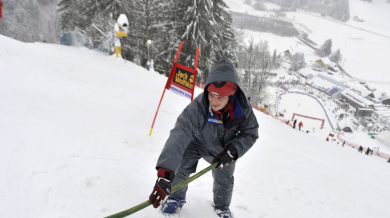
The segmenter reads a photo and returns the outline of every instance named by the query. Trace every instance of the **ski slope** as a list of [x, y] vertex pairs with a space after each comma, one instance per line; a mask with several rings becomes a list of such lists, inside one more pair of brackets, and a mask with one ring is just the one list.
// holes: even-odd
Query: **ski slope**
[[[350, 20], [344, 23], [326, 17], [322, 17], [318, 14], [299, 11], [297, 12], [286, 12], [286, 17], [281, 19], [291, 22], [299, 31], [309, 33], [309, 38], [320, 46], [328, 39], [332, 39], [332, 51], [340, 50], [343, 57], [341, 64], [348, 74], [360, 80], [368, 82], [382, 92], [388, 92], [390, 85], [390, 77], [388, 73], [390, 69], [388, 62], [390, 54], [390, 25], [388, 21], [390, 20], [390, 4], [382, 0], [373, 0], [373, 3], [369, 3], [358, 0], [350, 0]], [[286, 50], [290, 48], [295, 48], [297, 44], [297, 39], [286, 37], [279, 41], [280, 36], [269, 37], [270, 33], [251, 33], [251, 31], [244, 31], [255, 37], [255, 41], [266, 40], [270, 41], [270, 50], [278, 49], [278, 52]], [[239, 12], [262, 17], [269, 17], [274, 12], [266, 11], [257, 11], [250, 5], [245, 4], [243, 0], [225, 0], [232, 11]], [[358, 23], [352, 20], [355, 15], [367, 22], [362, 23]], [[307, 52], [299, 48], [298, 50], [305, 53], [305, 57], [312, 56], [313, 50]], [[256, 2], [252, 0], [252, 5]], [[289, 40], [291, 45], [287, 45]], [[274, 43], [280, 42], [281, 44]]]
[[[310, 119], [299, 116], [295, 116], [293, 120], [297, 119], [297, 129], [299, 124], [302, 120], [303, 127], [300, 129], [306, 132], [308, 130], [312, 135], [314, 127], [314, 135], [319, 138], [326, 139], [326, 138], [332, 130], [331, 126], [322, 107], [317, 100], [308, 96], [300, 94], [294, 93], [288, 93], [281, 96], [281, 99], [278, 108], [280, 112], [286, 111], [284, 114], [285, 119], [289, 119], [290, 123], [294, 113], [302, 115], [325, 120], [323, 129], [320, 129], [322, 121]], [[336, 124], [332, 123], [333, 127]]]
[[[127, 209], [147, 200], [156, 180], [155, 165], [159, 154], [177, 117], [190, 101], [167, 90], [152, 135], [148, 135], [153, 118], [167, 78], [154, 72], [150, 72], [132, 63], [86, 49], [39, 43], [22, 43], [0, 35], [0, 193], [0, 207], [1, 217], [14, 218], [70, 218], [102, 217]], [[380, 158], [362, 155], [353, 149], [326, 142], [313, 135], [299, 132], [255, 110], [260, 127], [259, 132], [260, 138], [249, 152], [237, 162], [233, 198], [230, 208], [236, 217], [290, 217], [294, 218], [311, 217], [328, 218], [367, 217], [386, 218], [390, 213], [390, 185], [390, 164]], [[212, 207], [212, 177], [210, 172], [189, 185], [186, 204], [180, 212], [172, 217], [183, 218], [216, 217]], [[132, 217], [165, 217], [157, 210], [149, 207], [137, 213]], [[209, 165], [204, 161], [199, 162], [198, 171]], [[197, 95], [203, 90], [195, 89]]]

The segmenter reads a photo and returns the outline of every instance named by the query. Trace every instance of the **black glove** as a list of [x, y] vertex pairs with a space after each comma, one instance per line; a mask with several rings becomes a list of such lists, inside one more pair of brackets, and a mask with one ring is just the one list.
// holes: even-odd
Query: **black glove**
[[149, 199], [152, 203], [155, 209], [156, 208], [160, 206], [160, 204], [164, 203], [167, 198], [167, 197], [171, 192], [171, 183], [175, 177], [175, 173], [167, 169], [162, 168], [158, 168], [158, 178], [155, 185], [152, 193], [149, 198]]
[[216, 165], [216, 169], [221, 169], [231, 165], [232, 162], [238, 158], [238, 152], [236, 148], [231, 144], [227, 144], [229, 145], [225, 146], [224, 150], [218, 154], [217, 155], [213, 160], [212, 163], [219, 161], [217, 162], [219, 162], [217, 166]]

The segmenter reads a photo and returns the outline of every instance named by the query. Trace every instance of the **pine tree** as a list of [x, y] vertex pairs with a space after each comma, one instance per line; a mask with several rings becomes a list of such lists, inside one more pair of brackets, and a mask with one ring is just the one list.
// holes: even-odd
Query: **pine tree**
[[222, 24], [221, 23], [221, 28], [217, 29], [220, 35], [220, 43], [215, 54], [215, 59], [218, 60], [224, 59], [228, 60], [236, 67], [238, 67], [238, 59], [237, 55], [238, 49], [238, 42], [237, 44], [234, 28], [232, 22], [233, 19], [231, 14], [227, 11], [223, 10], [222, 13], [223, 15], [220, 21]]
[[246, 55], [246, 59], [244, 60], [245, 65], [245, 69], [252, 71], [255, 66], [255, 56], [257, 49], [256, 50], [256, 45], [254, 43], [254, 39], [251, 35], [251, 38], [249, 40], [249, 44], [245, 53]]
[[342, 55], [340, 51], [340, 49], [339, 49], [335, 52], [333, 52], [329, 58], [332, 62], [334, 62], [338, 64], [342, 59]]
[[321, 57], [325, 57], [329, 56], [332, 52], [332, 41], [333, 40], [329, 39], [324, 42], [325, 43], [321, 46], [322, 47], [315, 52]]
[[292, 59], [291, 68], [294, 71], [298, 71], [300, 69], [305, 67], [306, 66], [304, 54], [305, 53], [299, 52], [295, 54], [294, 54]]
[[253, 6], [254, 9], [257, 10], [262, 11], [266, 11], [267, 9], [263, 2], [258, 2], [260, 1], [256, 2]]
[[259, 77], [258, 73], [255, 77], [254, 75], [253, 81], [249, 89], [249, 96], [251, 96], [251, 103], [255, 104], [260, 103], [260, 97], [261, 93], [259, 91], [260, 84], [259, 83]]
[[274, 49], [274, 52], [272, 58], [272, 64], [273, 68], [277, 68], [276, 65], [276, 60], [277, 58], [276, 53], [276, 49]]
[[186, 29], [184, 33], [181, 38], [185, 45], [182, 50], [186, 56], [184, 61], [185, 65], [193, 67], [195, 60], [196, 50], [199, 46], [200, 50], [198, 65], [199, 70], [203, 72], [202, 76], [202, 80], [204, 83], [207, 79], [210, 70], [215, 61], [213, 56], [214, 52], [214, 48], [210, 41], [213, 36], [214, 38], [215, 30], [211, 22], [209, 22], [213, 20], [211, 12], [212, 6], [212, 0], [194, 0], [188, 8], [184, 17], [184, 21], [186, 22]]
[[80, 7], [82, 2], [80, 2], [76, 0], [61, 0], [58, 4], [58, 12], [61, 12], [61, 18], [60, 25], [62, 30], [66, 32], [68, 31], [72, 31], [77, 27], [84, 26], [82, 27], [87, 26], [88, 19], [84, 16], [81, 15]]
[[122, 14], [131, 15], [127, 12], [129, 12], [129, 6], [134, 2], [131, 0], [114, 0], [116, 1], [110, 0], [102, 0], [98, 1], [94, 1], [96, 2], [95, 5], [98, 4], [98, 5], [102, 10], [103, 13], [107, 15], [111, 15], [111, 17], [110, 18], [116, 21], [120, 14]]

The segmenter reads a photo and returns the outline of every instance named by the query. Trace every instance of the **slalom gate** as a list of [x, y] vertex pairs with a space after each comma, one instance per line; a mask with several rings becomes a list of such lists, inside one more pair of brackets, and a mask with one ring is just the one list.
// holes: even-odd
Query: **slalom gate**
[[315, 97], [309, 94], [295, 91], [288, 91], [290, 92], [280, 94], [277, 99], [276, 106], [276, 111], [278, 111], [278, 102], [281, 96], [287, 94], [292, 94], [290, 93], [305, 95], [310, 97], [314, 99], [320, 104], [323, 109], [323, 110], [332, 129], [332, 130], [336, 129], [333, 127], [333, 125], [326, 110], [325, 109], [323, 104]]
[[324, 119], [316, 118], [312, 117], [299, 114], [295, 113], [294, 112], [291, 120], [292, 121], [293, 121], [295, 116], [298, 116], [310, 119], [322, 121], [320, 129], [323, 129], [324, 124], [325, 120]]

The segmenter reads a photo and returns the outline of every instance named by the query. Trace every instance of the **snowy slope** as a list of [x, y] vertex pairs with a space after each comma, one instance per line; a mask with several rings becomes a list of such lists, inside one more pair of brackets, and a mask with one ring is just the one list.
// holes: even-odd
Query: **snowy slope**
[[[147, 200], [156, 179], [155, 165], [159, 154], [177, 117], [189, 101], [182, 97], [168, 91], [161, 106], [152, 136], [148, 135], [155, 111], [166, 81], [166, 77], [150, 72], [133, 64], [82, 48], [37, 43], [31, 44], [22, 43], [0, 35], [0, 160], [0, 215], [8, 218], [103, 217], [131, 207]], [[386, 218], [390, 212], [390, 185], [390, 164], [380, 158], [362, 155], [355, 150], [320, 140], [312, 135], [299, 132], [257, 111], [256, 115], [260, 125], [259, 132], [260, 137], [252, 149], [237, 163], [234, 194], [231, 209], [236, 217], [313, 217], [371, 217]], [[180, 212], [172, 217], [215, 217], [212, 207], [212, 177], [210, 172], [189, 185], [187, 203]], [[137, 213], [132, 217], [165, 217], [157, 211], [150, 207]], [[198, 170], [209, 166], [205, 161], [201, 161]]]
[[[332, 39], [333, 44], [332, 51], [340, 50], [344, 58], [341, 64], [349, 74], [356, 78], [370, 82], [373, 86], [377, 86], [378, 90], [384, 91], [388, 91], [390, 87], [390, 77], [388, 73], [390, 69], [388, 62], [390, 54], [390, 28], [388, 20], [390, 19], [390, 4], [379, 0], [373, 0], [372, 4], [358, 0], [350, 0], [351, 19], [345, 23], [322, 17], [318, 14], [302, 12], [287, 12], [284, 20], [294, 23], [295, 27], [301, 31], [309, 33], [309, 38], [321, 46], [327, 39]], [[252, 6], [244, 4], [244, 0], [227, 0], [226, 2], [232, 11], [251, 14], [252, 15], [269, 17], [273, 12], [254, 10]], [[356, 14], [363, 19], [367, 19], [366, 23], [357, 23], [351, 20]], [[291, 46], [295, 47], [296, 39], [291, 38]], [[281, 45], [286, 44], [287, 39], [283, 39]], [[274, 41], [278, 41], [279, 37], [275, 36]], [[267, 35], [262, 33], [261, 37]]]
[[[349, 0], [350, 10], [351, 19], [345, 23], [350, 25], [381, 33], [382, 34], [390, 36], [390, 23], [388, 22], [390, 19], [390, 3], [387, 3], [387, 1], [379, 0], [372, 0], [371, 3], [359, 0]], [[361, 19], [365, 22], [357, 22], [353, 20], [353, 16], [357, 16]]]

